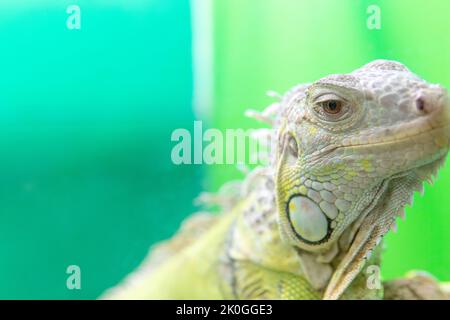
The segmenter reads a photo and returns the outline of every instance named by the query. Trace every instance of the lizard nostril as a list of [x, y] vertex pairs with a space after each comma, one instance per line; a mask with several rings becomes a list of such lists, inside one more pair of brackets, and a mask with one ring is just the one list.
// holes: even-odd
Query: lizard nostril
[[420, 93], [416, 98], [414, 102], [414, 105], [417, 113], [421, 115], [426, 115], [431, 113], [435, 113], [443, 108], [445, 104], [446, 100], [446, 93], [442, 93], [442, 90], [439, 92], [432, 91], [424, 93]]
[[422, 113], [427, 112], [424, 99], [423, 97], [420, 97], [416, 99], [416, 102], [415, 100], [417, 110]]

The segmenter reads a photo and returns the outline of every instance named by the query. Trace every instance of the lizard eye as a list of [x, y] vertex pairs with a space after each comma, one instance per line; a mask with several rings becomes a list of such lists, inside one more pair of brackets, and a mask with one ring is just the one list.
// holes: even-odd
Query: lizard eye
[[308, 94], [305, 103], [306, 109], [309, 119], [328, 130], [335, 131], [341, 131], [351, 127], [356, 124], [357, 120], [363, 115], [363, 97], [359, 91], [355, 90], [350, 90], [340, 87], [336, 87], [329, 85], [323, 87], [319, 85], [312, 88]]
[[329, 94], [318, 98], [314, 103], [314, 111], [322, 120], [327, 121], [337, 121], [342, 120], [346, 118], [350, 115], [349, 109], [350, 109], [349, 103], [345, 100], [341, 99], [335, 95]]
[[342, 109], [342, 102], [337, 100], [329, 100], [321, 103], [322, 108], [324, 112], [334, 115], [340, 113]]

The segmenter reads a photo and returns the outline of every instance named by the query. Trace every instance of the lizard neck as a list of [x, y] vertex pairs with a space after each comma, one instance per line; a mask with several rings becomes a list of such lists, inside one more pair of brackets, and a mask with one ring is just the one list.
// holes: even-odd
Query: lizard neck
[[[242, 205], [240, 214], [236, 216], [235, 221], [230, 231], [227, 252], [232, 260], [249, 261], [269, 269], [304, 277], [316, 291], [322, 293], [329, 283], [332, 276], [346, 255], [354, 237], [357, 227], [356, 222], [344, 232], [338, 240], [328, 250], [321, 252], [309, 252], [296, 247], [288, 243], [283, 237], [278, 221], [278, 214], [275, 199], [275, 187], [272, 172], [268, 169], [259, 172], [255, 177], [246, 181], [248, 192]], [[381, 250], [374, 250], [367, 266], [379, 266]], [[353, 288], [361, 287], [365, 282], [366, 276], [363, 274], [354, 281]], [[351, 290], [355, 292], [359, 290]]]

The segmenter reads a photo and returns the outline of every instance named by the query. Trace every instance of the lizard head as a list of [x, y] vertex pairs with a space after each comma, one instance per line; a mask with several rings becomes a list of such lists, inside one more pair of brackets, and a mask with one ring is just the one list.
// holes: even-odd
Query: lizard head
[[346, 252], [336, 268], [325, 292], [325, 298], [338, 298], [360, 271], [365, 261], [384, 235], [395, 223], [397, 216], [402, 214], [405, 205], [409, 203], [414, 192], [421, 189], [423, 181], [430, 179], [443, 162], [449, 149], [450, 135], [450, 118], [448, 92], [441, 86], [427, 83], [398, 62], [382, 60], [376, 60], [348, 74], [331, 75], [310, 84], [297, 87], [286, 94], [281, 104], [282, 114], [277, 123], [278, 144], [276, 152], [276, 192], [280, 226], [283, 236], [288, 242], [302, 250], [319, 253], [329, 251], [334, 245]]

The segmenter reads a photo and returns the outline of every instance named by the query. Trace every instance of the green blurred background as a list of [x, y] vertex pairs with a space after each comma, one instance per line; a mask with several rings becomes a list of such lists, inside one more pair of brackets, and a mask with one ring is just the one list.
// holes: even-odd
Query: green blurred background
[[[140, 263], [151, 244], [172, 235], [183, 218], [196, 209], [191, 202], [201, 190], [215, 191], [224, 181], [241, 177], [234, 166], [173, 165], [170, 159], [172, 131], [177, 128], [193, 129], [193, 119], [203, 119], [208, 126], [221, 129], [257, 127], [257, 123], [242, 116], [247, 107], [262, 109], [273, 101], [264, 94], [269, 89], [283, 92], [298, 83], [312, 81], [326, 74], [348, 72], [373, 59], [382, 58], [399, 60], [426, 79], [450, 87], [449, 1], [443, 0], [414, 1], [296, 0], [122, 0], [2, 0], [0, 4], [0, 145], [1, 149], [0, 184], [0, 298], [45, 299], [91, 299], [119, 281]], [[450, 280], [450, 216], [449, 212], [450, 169], [447, 164], [434, 187], [426, 187], [425, 197], [416, 197], [414, 208], [407, 210], [407, 220], [399, 224], [399, 232], [388, 236], [383, 271], [385, 279], [400, 276], [410, 269], [426, 269], [442, 280]], [[65, 269], [72, 264], [79, 265], [82, 273], [81, 290], [67, 290]], [[81, 7], [81, 30], [68, 30], [66, 8], [73, 3]], [[371, 30], [366, 27], [367, 6], [377, 4], [381, 10], [381, 30]]]

